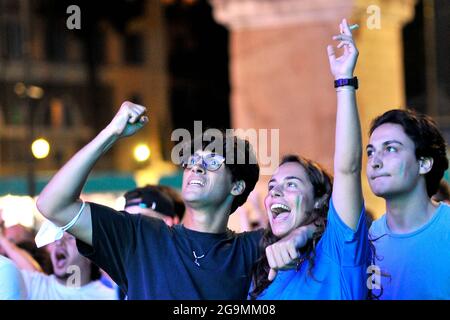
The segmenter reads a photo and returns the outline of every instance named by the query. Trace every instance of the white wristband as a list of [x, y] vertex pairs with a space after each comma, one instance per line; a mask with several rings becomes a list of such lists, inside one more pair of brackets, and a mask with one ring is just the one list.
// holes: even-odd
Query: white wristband
[[77, 222], [83, 211], [85, 206], [85, 203], [83, 199], [82, 201], [82, 205], [78, 213], [77, 214], [69, 223], [62, 227], [60, 228], [64, 231], [66, 231], [68, 230]]
[[69, 223], [62, 227], [57, 226], [48, 220], [44, 221], [40, 229], [35, 238], [35, 242], [38, 248], [54, 242], [62, 238], [64, 234], [64, 232], [68, 230], [77, 222], [83, 211], [86, 203], [82, 200], [82, 206], [77, 214]]

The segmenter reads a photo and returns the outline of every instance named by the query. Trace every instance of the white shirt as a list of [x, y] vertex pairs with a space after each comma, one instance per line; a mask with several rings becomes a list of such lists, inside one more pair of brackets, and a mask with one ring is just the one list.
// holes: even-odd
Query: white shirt
[[26, 298], [26, 290], [24, 282], [20, 272], [12, 261], [4, 256], [0, 255], [0, 300], [20, 300]]
[[54, 275], [48, 275], [41, 273], [22, 270], [22, 274], [27, 288], [29, 300], [115, 300], [117, 296], [116, 292], [112, 289], [108, 288], [99, 281], [93, 281], [81, 287], [67, 286], [59, 283]]

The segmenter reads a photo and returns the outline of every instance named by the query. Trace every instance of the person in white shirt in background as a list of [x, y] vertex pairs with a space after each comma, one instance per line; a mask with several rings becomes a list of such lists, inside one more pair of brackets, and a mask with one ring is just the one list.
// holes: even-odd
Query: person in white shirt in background
[[99, 280], [101, 275], [98, 267], [82, 256], [77, 250], [75, 238], [66, 232], [61, 239], [50, 245], [50, 251], [54, 274], [50, 275], [35, 271], [22, 270], [22, 273], [28, 293], [28, 299], [33, 300], [113, 300], [117, 299], [116, 292], [102, 284]]

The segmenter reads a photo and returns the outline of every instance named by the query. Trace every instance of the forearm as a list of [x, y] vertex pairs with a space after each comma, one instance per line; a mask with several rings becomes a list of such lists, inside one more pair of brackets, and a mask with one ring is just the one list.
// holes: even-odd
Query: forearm
[[337, 95], [337, 110], [336, 123], [335, 146], [334, 167], [335, 173], [337, 172], [345, 174], [359, 174], [361, 170], [362, 150], [361, 130], [356, 102], [355, 90], [351, 87], [338, 88]]
[[3, 249], [8, 257], [14, 262], [19, 269], [33, 271], [44, 272], [40, 266], [34, 258], [26, 251], [18, 247], [13, 243], [4, 237], [0, 237], [0, 245]]
[[300, 227], [295, 230], [296, 235], [295, 238], [295, 248], [298, 250], [305, 246], [308, 241], [311, 240], [317, 228], [314, 223], [311, 223], [311, 224], [303, 226]]
[[[337, 87], [337, 107], [335, 141], [334, 166], [334, 176], [332, 196], [333, 205], [341, 219], [346, 225], [355, 230], [358, 223], [363, 201], [361, 186], [361, 171], [362, 149], [361, 130], [356, 102], [355, 89], [353, 86], [348, 85]], [[342, 79], [352, 79], [358, 56], [358, 51], [354, 43], [351, 31], [345, 18], [340, 25], [340, 34], [333, 36], [334, 40], [340, 41], [336, 48], [343, 48], [343, 54], [337, 59], [333, 46], [328, 46], [327, 50], [329, 57], [331, 70], [335, 80]]]
[[42, 191], [37, 202], [37, 207], [42, 214], [51, 220], [63, 209], [78, 200], [82, 189], [90, 172], [98, 160], [111, 146], [118, 138], [107, 130], [103, 130], [88, 144], [78, 152], [59, 170]]

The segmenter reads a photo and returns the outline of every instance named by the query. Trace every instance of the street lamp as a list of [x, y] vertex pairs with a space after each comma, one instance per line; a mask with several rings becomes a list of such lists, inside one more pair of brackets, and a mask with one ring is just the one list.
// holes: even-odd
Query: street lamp
[[32, 143], [31, 148], [33, 156], [37, 159], [43, 159], [47, 157], [50, 151], [50, 145], [47, 140], [46, 140], [42, 138], [36, 140]]
[[150, 148], [145, 144], [138, 144], [134, 149], [134, 157], [137, 162], [143, 162], [149, 159], [149, 158], [151, 154]]

